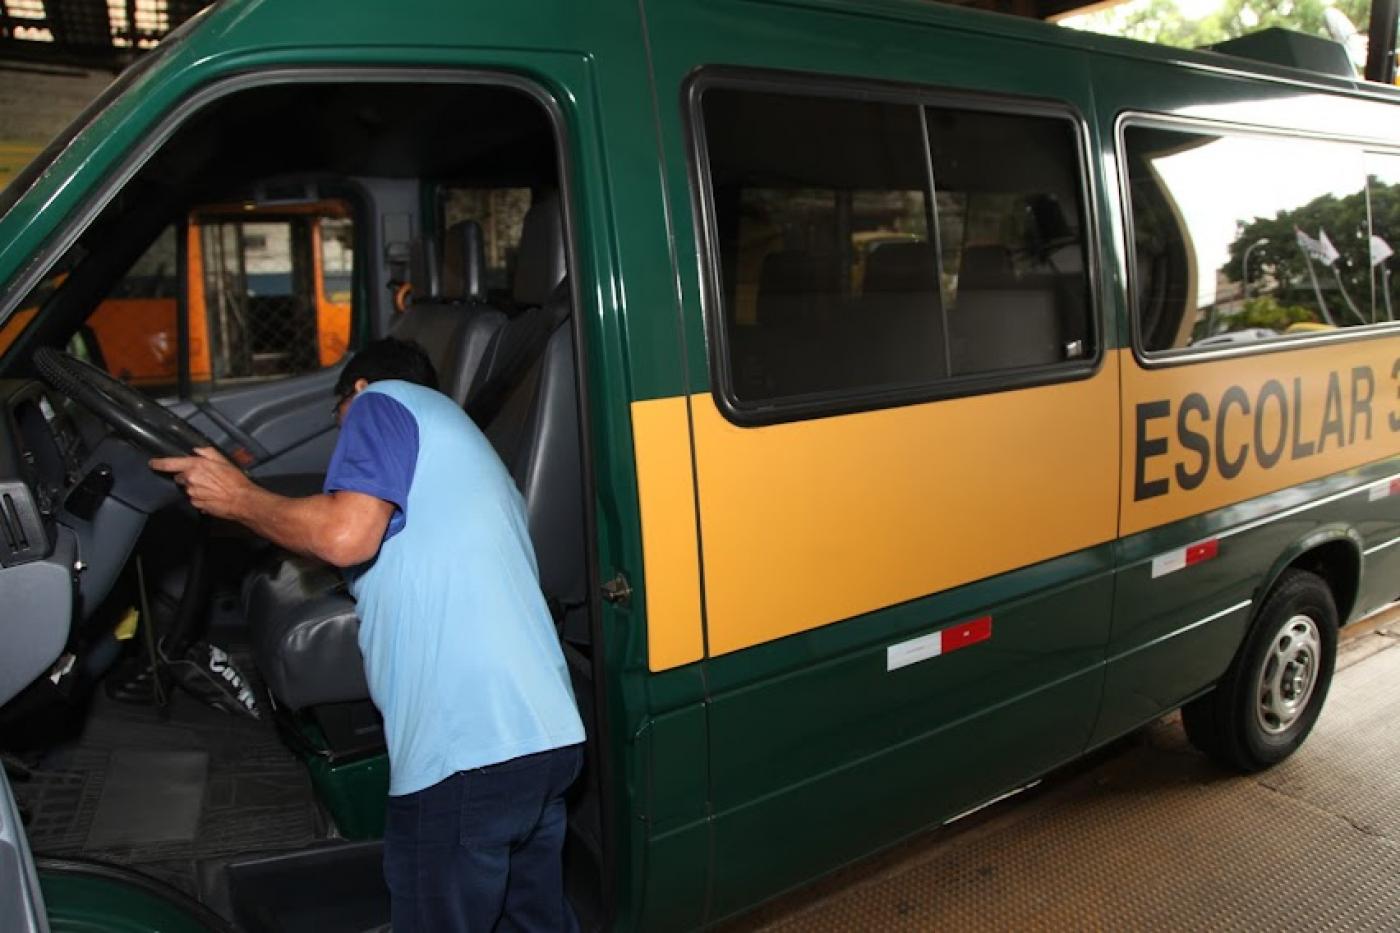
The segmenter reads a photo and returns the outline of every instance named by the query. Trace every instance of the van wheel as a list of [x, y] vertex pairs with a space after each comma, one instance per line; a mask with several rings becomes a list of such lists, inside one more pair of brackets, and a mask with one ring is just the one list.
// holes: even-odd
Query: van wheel
[[1182, 716], [1188, 739], [1200, 750], [1225, 767], [1248, 773], [1262, 770], [1286, 758], [1302, 744], [1316, 722], [1332, 680], [1336, 656], [1338, 617], [1332, 594], [1325, 582], [1313, 573], [1294, 569], [1285, 572], [1266, 598], [1245, 643], [1216, 689], [1182, 707]]

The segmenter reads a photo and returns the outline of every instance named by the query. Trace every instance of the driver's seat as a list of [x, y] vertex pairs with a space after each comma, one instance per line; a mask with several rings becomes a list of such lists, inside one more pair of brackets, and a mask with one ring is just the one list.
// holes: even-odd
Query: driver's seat
[[369, 693], [358, 643], [359, 622], [355, 604], [336, 569], [312, 558], [284, 554], [271, 572], [254, 574], [245, 588], [244, 601], [259, 673], [278, 705], [294, 710], [325, 704], [369, 699]]
[[[560, 325], [569, 313], [562, 218], [557, 194], [538, 197], [526, 216], [513, 290], [517, 301], [536, 306], [515, 314], [500, 331], [468, 380], [467, 408], [502, 455], [525, 495], [532, 533], [545, 529], [536, 513], [558, 511], [562, 496], [557, 487], [570, 479], [577, 487], [578, 451], [571, 345], [566, 349], [568, 372], [556, 380], [558, 392], [525, 396], [516, 387], [539, 381], [538, 366], [524, 366], [530, 357], [547, 356], [545, 341], [557, 332], [569, 335]], [[244, 602], [258, 668], [277, 705], [293, 710], [370, 698], [357, 638], [359, 623], [353, 600], [344, 587], [338, 571], [314, 559], [283, 555], [270, 571], [252, 575], [245, 586]], [[567, 585], [552, 585], [550, 577], [556, 562], [548, 556], [566, 543], [542, 542], [535, 536], [546, 594], [562, 604], [577, 605], [580, 573], [567, 573]], [[560, 480], [542, 483], [541, 457], [568, 462]], [[581, 534], [581, 499], [576, 520], [567, 523], [573, 534]], [[571, 431], [556, 426], [547, 431], [525, 429], [536, 423], [571, 426]], [[549, 447], [538, 456], [524, 456], [525, 446]], [[538, 412], [546, 408], [560, 411], [542, 422]], [[568, 541], [568, 550], [582, 556], [582, 544]], [[572, 449], [554, 451], [563, 443]]]

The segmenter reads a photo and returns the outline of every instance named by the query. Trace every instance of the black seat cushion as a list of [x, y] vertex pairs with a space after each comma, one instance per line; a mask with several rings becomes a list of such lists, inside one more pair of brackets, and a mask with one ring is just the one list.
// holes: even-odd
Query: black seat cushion
[[315, 559], [288, 556], [281, 558], [274, 572], [253, 574], [245, 587], [244, 601], [248, 619], [258, 621], [251, 627], [256, 664], [277, 703], [296, 710], [320, 704], [369, 699], [369, 693], [357, 640], [359, 623], [353, 598], [346, 592], [336, 571]]

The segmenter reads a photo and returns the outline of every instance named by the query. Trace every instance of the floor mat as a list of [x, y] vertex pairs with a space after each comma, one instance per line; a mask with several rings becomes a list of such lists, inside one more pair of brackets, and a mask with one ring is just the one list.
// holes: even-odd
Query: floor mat
[[[98, 691], [80, 737], [46, 751], [34, 764], [31, 779], [13, 782], [16, 796], [27, 816], [26, 829], [32, 850], [46, 856], [75, 856], [112, 861], [144, 871], [197, 896], [199, 861], [250, 852], [270, 852], [307, 847], [329, 835], [304, 766], [282, 743], [272, 722], [237, 717], [208, 707], [177, 691], [166, 710], [115, 702]], [[202, 756], [207, 766], [194, 794], [196, 827], [192, 834], [172, 814], [170, 823], [139, 827], [136, 819], [120, 817], [117, 801], [128, 800], [131, 806], [172, 806], [167, 779], [176, 763], [192, 764], [191, 755]], [[180, 820], [190, 819], [189, 797], [176, 795], [184, 802]], [[136, 777], [132, 793], [111, 788]], [[127, 833], [113, 830], [125, 824]]]
[[89, 850], [162, 843], [193, 842], [199, 825], [209, 764], [209, 755], [202, 751], [158, 751], [123, 748], [111, 753], [100, 799], [84, 847]]

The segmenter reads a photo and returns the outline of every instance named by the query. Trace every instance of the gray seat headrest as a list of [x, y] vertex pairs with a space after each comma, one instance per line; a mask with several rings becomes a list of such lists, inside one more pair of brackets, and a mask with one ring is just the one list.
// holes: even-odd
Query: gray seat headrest
[[441, 278], [441, 296], [447, 300], [482, 300], [485, 296], [484, 274], [485, 260], [484, 238], [479, 223], [473, 220], [466, 220], [449, 227], [444, 236]]
[[536, 306], [544, 304], [567, 273], [562, 211], [557, 191], [537, 193], [524, 219], [513, 284], [513, 298], [520, 305]]
[[412, 294], [415, 300], [425, 300], [435, 297], [439, 294], [440, 282], [436, 245], [435, 241], [429, 237], [423, 236], [414, 238], [410, 243], [409, 281], [412, 287]]

